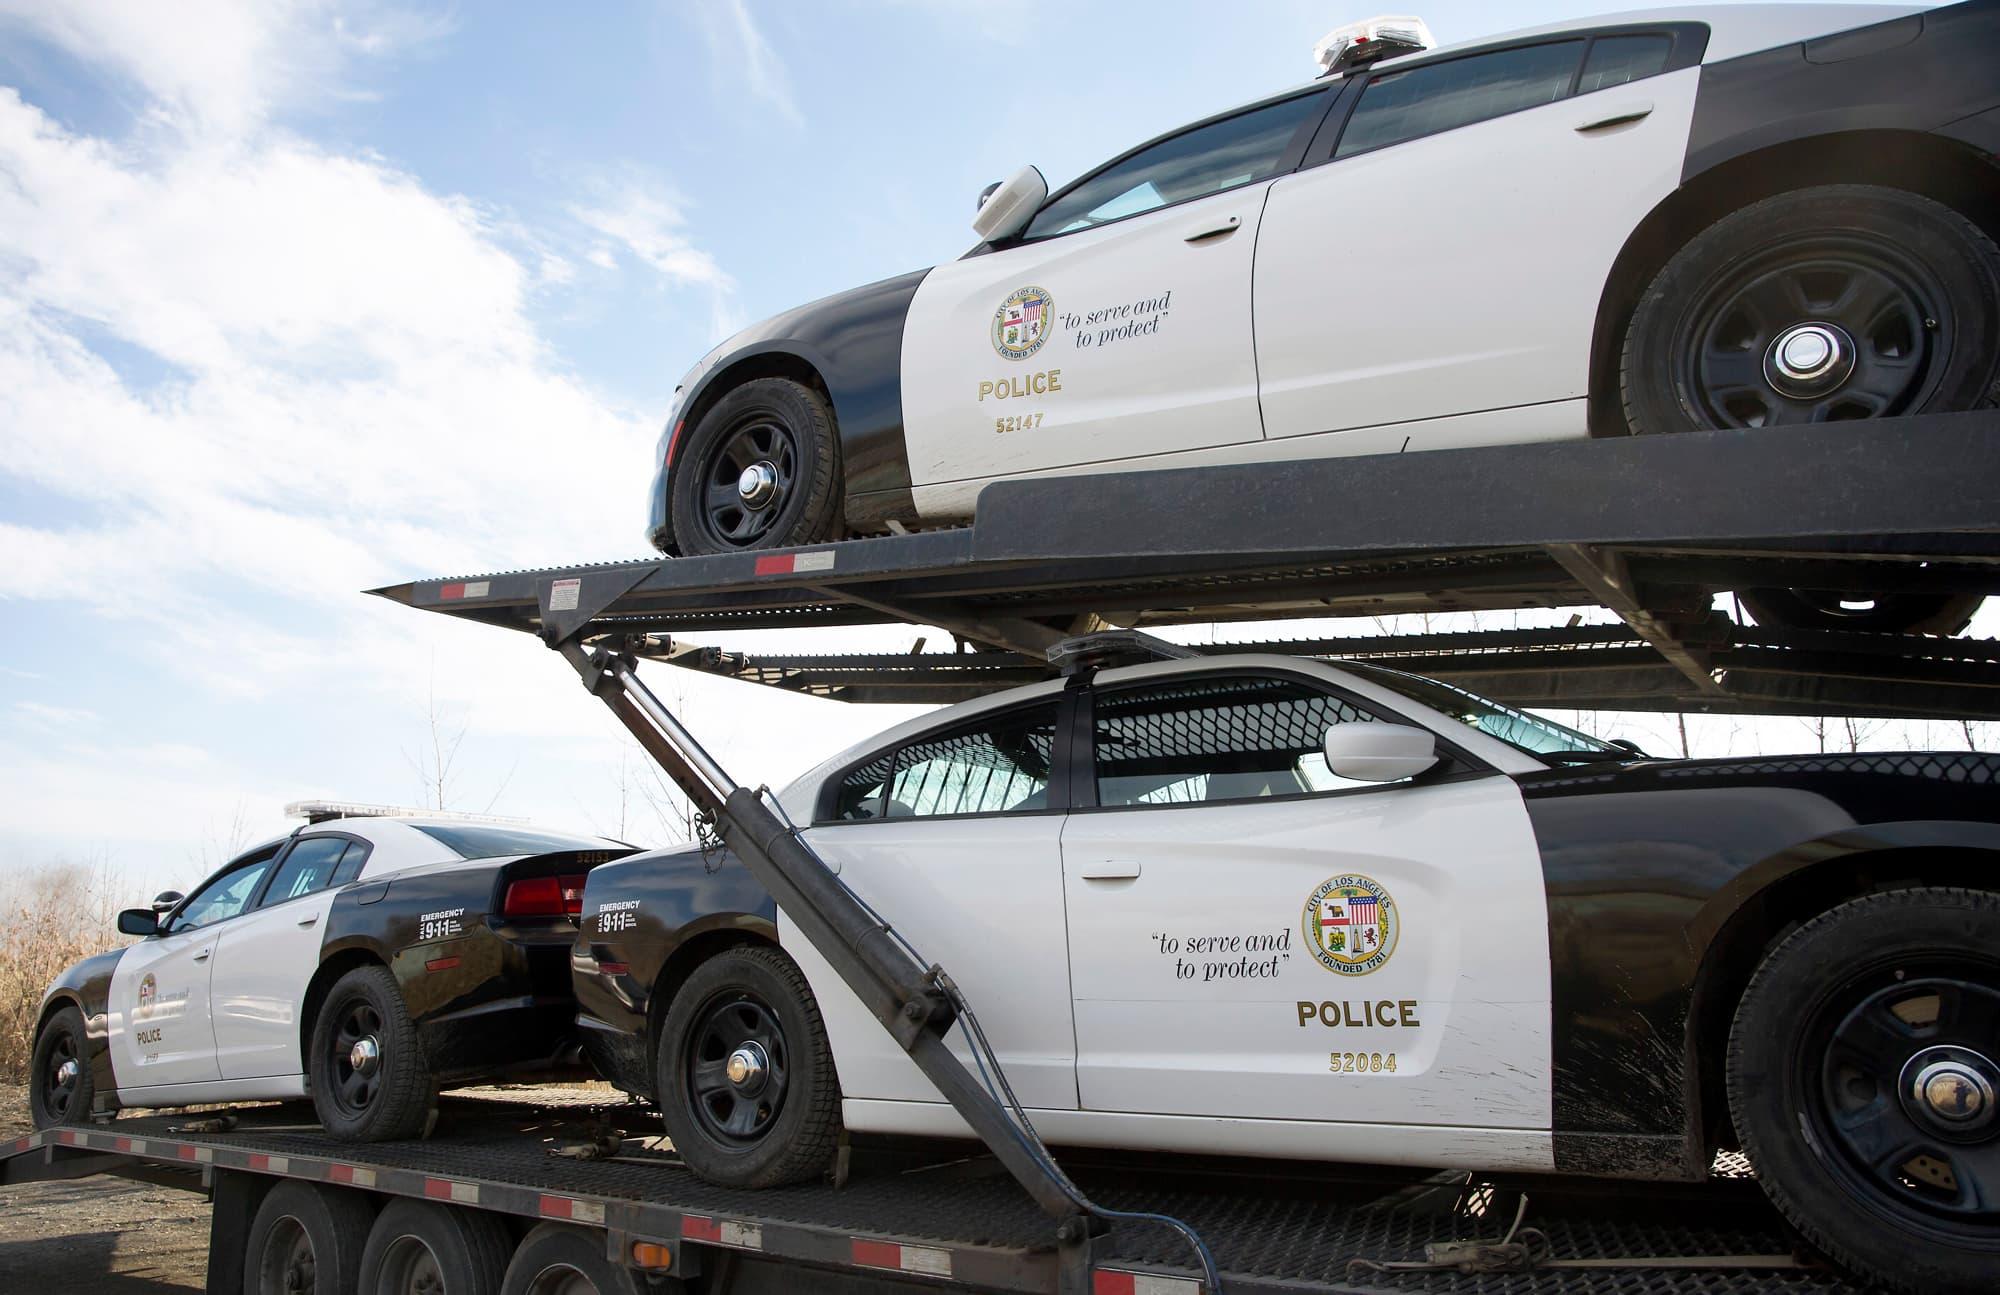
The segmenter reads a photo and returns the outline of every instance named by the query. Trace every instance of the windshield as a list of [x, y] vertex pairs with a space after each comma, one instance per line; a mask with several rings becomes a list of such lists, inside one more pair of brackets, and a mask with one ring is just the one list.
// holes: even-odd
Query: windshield
[[1634, 749], [1607, 742], [1547, 719], [1497, 703], [1460, 688], [1422, 677], [1359, 662], [1342, 662], [1338, 665], [1532, 755], [1561, 759], [1629, 759], [1641, 754]]
[[422, 824], [413, 822], [412, 827], [439, 842], [466, 859], [489, 858], [502, 856], [542, 854], [563, 851], [605, 849], [605, 841], [503, 826]]

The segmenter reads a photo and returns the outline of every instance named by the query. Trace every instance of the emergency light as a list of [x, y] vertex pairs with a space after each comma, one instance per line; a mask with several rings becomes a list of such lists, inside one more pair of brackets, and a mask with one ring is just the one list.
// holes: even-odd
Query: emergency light
[[304, 800], [286, 804], [283, 815], [288, 818], [305, 817], [310, 825], [346, 818], [379, 817], [416, 817], [497, 825], [526, 825], [531, 821], [524, 818], [399, 806], [327, 800]]
[[1315, 46], [1315, 58], [1324, 75], [1331, 75], [1384, 59], [1435, 48], [1436, 42], [1424, 21], [1414, 16], [1379, 16], [1334, 29]]

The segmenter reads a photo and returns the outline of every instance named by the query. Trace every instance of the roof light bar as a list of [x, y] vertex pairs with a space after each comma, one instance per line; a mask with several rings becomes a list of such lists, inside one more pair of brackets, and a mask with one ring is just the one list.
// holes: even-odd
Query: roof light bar
[[1423, 20], [1413, 16], [1379, 16], [1334, 29], [1315, 46], [1314, 55], [1323, 75], [1331, 75], [1389, 58], [1435, 48], [1436, 42]]
[[311, 824], [346, 818], [389, 817], [420, 817], [430, 819], [517, 826], [528, 825], [530, 820], [526, 818], [439, 810], [424, 808], [326, 800], [302, 800], [286, 804], [283, 815], [288, 818], [304, 818]]
[[1162, 660], [1185, 659], [1203, 655], [1199, 649], [1175, 643], [1134, 629], [1097, 632], [1063, 639], [1046, 650], [1047, 660], [1067, 677], [1083, 672]]

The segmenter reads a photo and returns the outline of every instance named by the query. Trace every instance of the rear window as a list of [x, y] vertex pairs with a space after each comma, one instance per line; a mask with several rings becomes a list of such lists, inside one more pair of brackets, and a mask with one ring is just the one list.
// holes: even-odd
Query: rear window
[[434, 839], [464, 858], [471, 859], [584, 850], [603, 850], [606, 843], [600, 840], [502, 826], [410, 824], [418, 831]]

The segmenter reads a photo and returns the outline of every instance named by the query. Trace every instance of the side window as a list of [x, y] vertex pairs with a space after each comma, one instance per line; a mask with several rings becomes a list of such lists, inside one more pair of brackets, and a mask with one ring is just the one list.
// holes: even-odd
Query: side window
[[1585, 94], [1658, 75], [1663, 71], [1672, 51], [1672, 38], [1664, 33], [1600, 37], [1591, 43], [1575, 93]]
[[1171, 204], [1267, 179], [1276, 173], [1298, 128], [1325, 107], [1324, 91], [1312, 91], [1183, 132], [1113, 164], [1070, 189], [1038, 213], [1023, 234], [1028, 241], [1050, 237], [1128, 217]]
[[1567, 93], [1584, 45], [1579, 39], [1472, 55], [1376, 76], [1369, 82], [1344, 129], [1334, 156], [1338, 158], [1397, 144], [1556, 101]]
[[350, 843], [343, 837], [321, 836], [300, 838], [283, 860], [260, 906], [267, 907], [320, 890], [328, 886], [345, 853], [350, 849]]
[[334, 887], [343, 887], [357, 878], [366, 860], [372, 851], [372, 847], [355, 842], [349, 842], [348, 848], [335, 867], [329, 884]]
[[1221, 802], [1372, 786], [1340, 779], [1328, 772], [1322, 752], [1325, 732], [1332, 725], [1371, 718], [1355, 707], [1305, 681], [1269, 677], [1201, 678], [1100, 693], [1094, 699], [1095, 772], [1100, 806], [1156, 805]]
[[250, 902], [271, 866], [274, 851], [255, 860], [246, 862], [212, 880], [184, 905], [172, 924], [172, 932], [177, 933], [204, 927], [238, 915]]
[[1047, 809], [1055, 710], [1052, 703], [986, 720], [974, 726], [911, 744], [854, 770], [844, 779], [836, 804], [836, 817], [850, 820], [1028, 812]]

